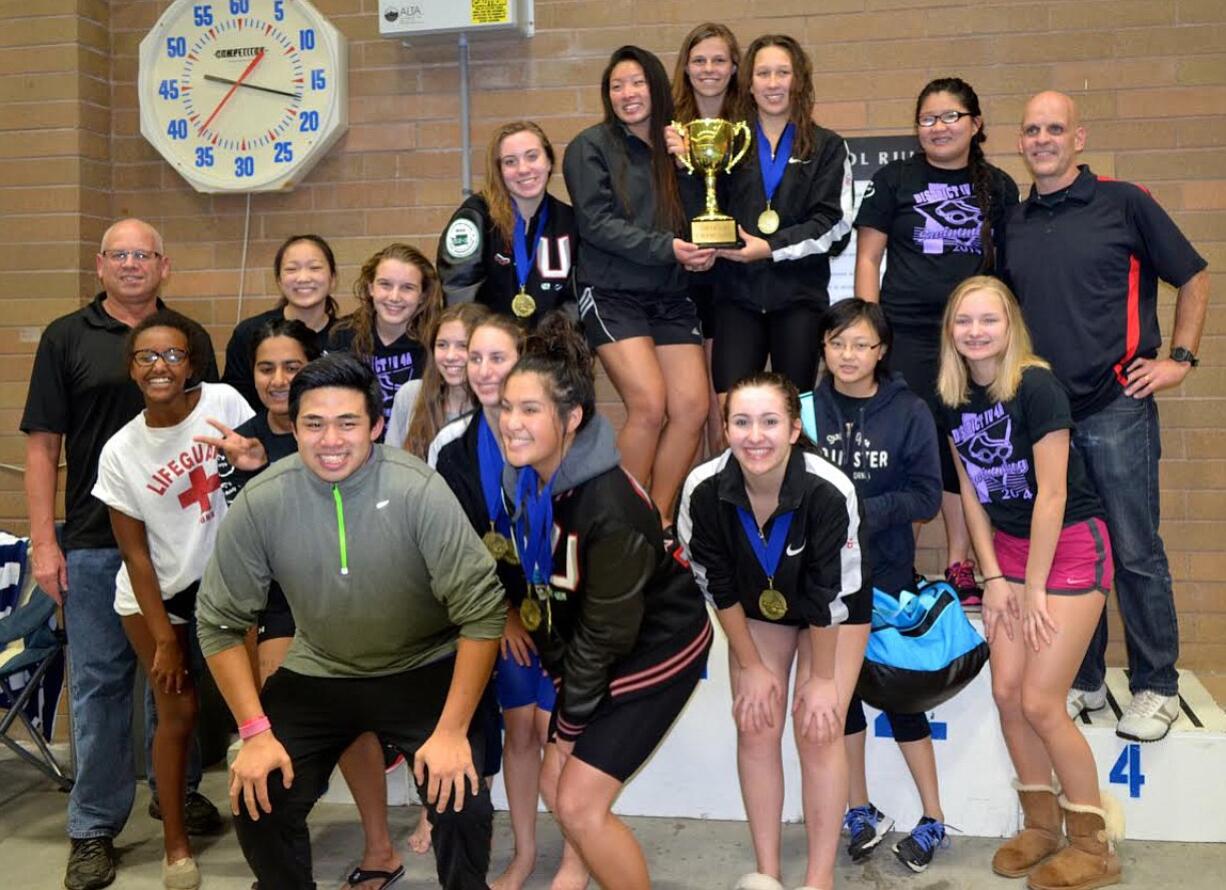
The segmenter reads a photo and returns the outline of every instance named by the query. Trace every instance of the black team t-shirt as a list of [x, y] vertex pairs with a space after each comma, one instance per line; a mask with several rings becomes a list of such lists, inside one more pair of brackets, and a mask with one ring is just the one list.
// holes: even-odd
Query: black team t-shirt
[[[980, 272], [983, 257], [982, 218], [968, 169], [946, 170], [931, 166], [921, 153], [890, 163], [875, 173], [858, 210], [855, 225], [884, 232], [888, 237], [884, 277], [881, 288], [881, 304], [894, 329], [937, 335], [948, 295], [959, 282]], [[1013, 180], [998, 168], [988, 164], [991, 200], [990, 218], [997, 247], [1003, 242], [1001, 224], [1009, 207], [1018, 204], [1019, 192]]]
[[[1013, 536], [1029, 539], [1037, 481], [1034, 466], [1033, 445], [1050, 432], [1074, 427], [1066, 391], [1049, 369], [1032, 367], [1025, 370], [1016, 397], [1003, 403], [991, 399], [985, 387], [971, 383], [968, 404], [946, 410], [946, 424], [975, 493], [995, 527]], [[1070, 446], [1067, 475], [1067, 498], [1062, 526], [1104, 515], [1103, 507], [1088, 478], [1080, 453]]]
[[[384, 433], [390, 420], [396, 392], [407, 382], [420, 377], [424, 369], [426, 353], [422, 345], [405, 333], [390, 344], [384, 344], [376, 333], [373, 337], [375, 351], [367, 360], [379, 382], [383, 397]], [[328, 352], [342, 351], [351, 353], [354, 334], [352, 328], [338, 326], [332, 333], [329, 341]]]

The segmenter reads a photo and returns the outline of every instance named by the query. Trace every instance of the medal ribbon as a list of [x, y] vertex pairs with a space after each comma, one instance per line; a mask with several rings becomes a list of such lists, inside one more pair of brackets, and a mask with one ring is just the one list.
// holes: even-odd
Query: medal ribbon
[[782, 133], [774, 156], [771, 155], [770, 144], [763, 131], [760, 123], [756, 124], [758, 156], [766, 199], [769, 207], [785, 172], [790, 156], [795, 134], [795, 125], [789, 121]]
[[789, 511], [780, 515], [774, 519], [769, 538], [763, 541], [753, 516], [747, 509], [737, 506], [737, 512], [755, 555], [771, 586], [782, 555], [795, 511]]
[[489, 518], [494, 530], [509, 538], [511, 533], [510, 522], [503, 500], [500, 483], [504, 460], [493, 433], [488, 424], [483, 412], [478, 411], [477, 421], [478, 427], [478, 460], [482, 491]]
[[537, 216], [537, 236], [533, 244], [531, 256], [527, 248], [527, 223], [518, 210], [518, 206], [514, 206], [513, 246], [517, 280], [519, 285], [520, 292], [526, 292], [526, 285], [546, 228], [548, 216], [548, 199], [543, 199]]
[[520, 470], [518, 479], [516, 495], [516, 511], [519, 516], [514, 528], [523, 571], [529, 584], [548, 584], [552, 571], [552, 539], [553, 517], [552, 496], [553, 478], [538, 492], [539, 476], [533, 468], [529, 466]]

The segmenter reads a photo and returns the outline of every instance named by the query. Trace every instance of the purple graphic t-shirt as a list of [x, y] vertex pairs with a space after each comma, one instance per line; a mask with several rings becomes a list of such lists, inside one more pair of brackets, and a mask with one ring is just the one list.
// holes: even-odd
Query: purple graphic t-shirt
[[[1045, 368], [1031, 367], [1025, 371], [1015, 398], [1001, 403], [990, 398], [986, 388], [971, 383], [968, 404], [946, 410], [946, 425], [973, 489], [995, 527], [1011, 535], [1028, 538], [1037, 486], [1032, 446], [1053, 431], [1073, 429], [1067, 393], [1051, 372]], [[1103, 508], [1089, 480], [1080, 453], [1070, 445], [1067, 476], [1067, 498], [1063, 525], [1103, 515]]]
[[[421, 376], [424, 369], [426, 353], [422, 345], [406, 333], [390, 344], [384, 344], [378, 336], [374, 336], [374, 354], [367, 359], [379, 382], [383, 397], [383, 411], [385, 423], [384, 434], [386, 433], [386, 424], [390, 420], [396, 392], [406, 383]], [[332, 332], [327, 351], [352, 351], [353, 331], [349, 327], [339, 326]]]
[[[865, 193], [856, 220], [856, 226], [873, 228], [888, 235], [885, 276], [882, 282], [881, 303], [894, 328], [936, 336], [947, 296], [960, 281], [981, 271], [983, 253], [981, 212], [967, 169], [945, 170], [933, 167], [920, 154], [893, 162], [877, 171]], [[1003, 241], [1001, 226], [1006, 210], [1019, 202], [1017, 185], [1003, 171], [989, 165], [991, 203], [990, 216], [996, 245]]]

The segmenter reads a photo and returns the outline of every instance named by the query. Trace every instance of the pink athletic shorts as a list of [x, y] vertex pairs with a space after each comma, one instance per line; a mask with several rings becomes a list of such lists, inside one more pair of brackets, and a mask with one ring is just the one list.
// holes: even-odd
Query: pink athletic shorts
[[[1097, 591], [1108, 593], [1113, 583], [1113, 561], [1109, 535], [1104, 521], [1098, 517], [1064, 526], [1060, 535], [1046, 585], [1049, 594], [1074, 595]], [[993, 542], [1000, 571], [1009, 582], [1024, 584], [1030, 540], [995, 530]]]

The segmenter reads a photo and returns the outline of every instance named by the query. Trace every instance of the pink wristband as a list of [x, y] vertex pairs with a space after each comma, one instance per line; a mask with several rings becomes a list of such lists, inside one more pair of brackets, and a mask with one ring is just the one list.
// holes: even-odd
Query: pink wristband
[[241, 739], [245, 741], [255, 736], [271, 729], [271, 724], [269, 719], [266, 715], [261, 715], [244, 722], [239, 727], [239, 734]]

